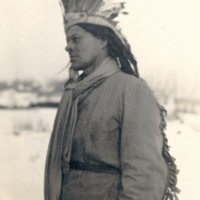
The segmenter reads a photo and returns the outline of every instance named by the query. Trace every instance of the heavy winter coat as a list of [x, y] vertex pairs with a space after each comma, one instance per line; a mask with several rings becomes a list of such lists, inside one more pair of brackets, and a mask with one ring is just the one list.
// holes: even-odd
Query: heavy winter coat
[[104, 200], [112, 199], [127, 200], [162, 200], [167, 182], [168, 171], [166, 163], [162, 155], [163, 143], [163, 138], [160, 132], [159, 127], [161, 120], [160, 113], [157, 104], [151, 91], [144, 81], [121, 72], [112, 75], [97, 87], [93, 89], [90, 93], [78, 106], [78, 116], [72, 144], [72, 153], [71, 160], [89, 164], [98, 165], [103, 164], [112, 166], [120, 169], [121, 174], [94, 173], [85, 171], [73, 170], [66, 174], [63, 180], [61, 200], [97, 200], [95, 199]]

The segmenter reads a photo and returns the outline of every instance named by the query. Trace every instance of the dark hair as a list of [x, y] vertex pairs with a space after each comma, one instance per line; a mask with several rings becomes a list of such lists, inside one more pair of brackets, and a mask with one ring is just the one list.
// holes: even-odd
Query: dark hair
[[[138, 69], [137, 66], [137, 62], [131, 52], [130, 46], [126, 40], [124, 38], [126, 45], [123, 44], [121, 40], [117, 37], [113, 30], [107, 27], [98, 25], [89, 24], [83, 23], [78, 23], [80, 24], [76, 24], [86, 31], [90, 33], [95, 37], [103, 40], [107, 40], [108, 42], [107, 46], [108, 54], [108, 55], [116, 60], [121, 68], [122, 71], [128, 74], [135, 75], [133, 76], [139, 77]], [[131, 65], [133, 65], [134, 69], [133, 69]]]

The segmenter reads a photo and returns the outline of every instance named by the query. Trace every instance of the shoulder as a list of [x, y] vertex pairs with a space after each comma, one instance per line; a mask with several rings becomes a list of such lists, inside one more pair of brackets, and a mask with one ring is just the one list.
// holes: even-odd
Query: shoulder
[[127, 74], [123, 72], [119, 72], [110, 77], [108, 81], [112, 84], [116, 85], [118, 88], [119, 90], [120, 88], [125, 92], [132, 89], [134, 90], [141, 89], [151, 91], [151, 90], [148, 85], [146, 81], [140, 78], [138, 78], [132, 75]]
[[141, 101], [141, 99], [145, 102], [152, 102], [155, 106], [157, 103], [157, 101], [152, 91], [145, 80], [136, 77], [131, 75], [120, 72], [113, 76], [113, 79], [115, 79], [118, 91], [121, 91], [122, 96], [127, 99], [130, 99], [130, 101], [136, 101], [134, 102]]

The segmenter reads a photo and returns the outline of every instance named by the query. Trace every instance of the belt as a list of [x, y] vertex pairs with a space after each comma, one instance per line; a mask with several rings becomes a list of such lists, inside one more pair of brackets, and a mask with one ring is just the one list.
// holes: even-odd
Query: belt
[[70, 169], [77, 170], [87, 171], [99, 173], [117, 174], [120, 174], [121, 173], [119, 168], [116, 168], [110, 165], [103, 164], [101, 165], [95, 165], [83, 163], [75, 161], [71, 161], [70, 164]]

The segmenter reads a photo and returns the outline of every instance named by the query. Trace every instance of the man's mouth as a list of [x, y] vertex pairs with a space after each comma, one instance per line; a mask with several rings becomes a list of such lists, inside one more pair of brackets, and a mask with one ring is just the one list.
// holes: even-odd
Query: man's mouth
[[73, 62], [76, 57], [77, 59], [77, 56], [73, 55], [74, 56], [70, 56], [70, 61]]
[[70, 58], [78, 57], [76, 55], [70, 55]]

